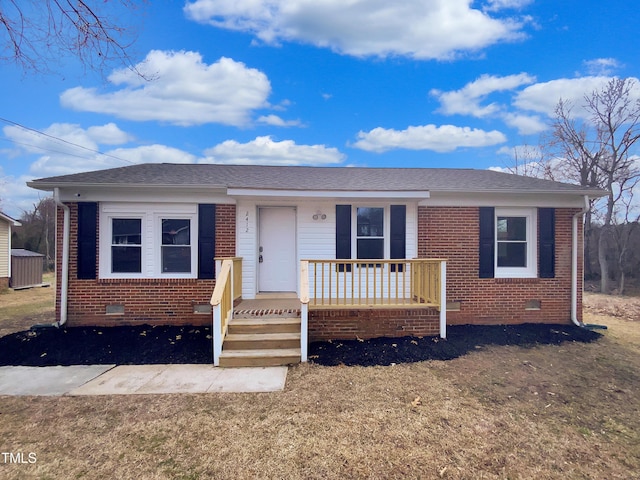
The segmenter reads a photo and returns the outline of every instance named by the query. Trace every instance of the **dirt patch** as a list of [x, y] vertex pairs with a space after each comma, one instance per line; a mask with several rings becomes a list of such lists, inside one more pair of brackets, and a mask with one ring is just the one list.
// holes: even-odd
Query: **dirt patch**
[[631, 321], [640, 322], [640, 297], [633, 297], [609, 295], [601, 294], [591, 293], [584, 295], [583, 304], [584, 312], [599, 316], [613, 317]]
[[567, 342], [592, 342], [601, 337], [600, 333], [570, 325], [525, 324], [508, 326], [452, 326], [447, 328], [447, 338], [428, 337], [378, 338], [365, 341], [359, 340], [323, 342], [312, 342], [309, 347], [310, 358], [313, 362], [325, 365], [358, 365], [362, 366], [389, 365], [418, 362], [428, 360], [449, 360], [463, 356], [470, 352], [484, 349], [490, 346], [500, 346], [509, 345], [531, 347], [538, 345], [557, 345]]
[[54, 365], [127, 364], [164, 364], [213, 363], [211, 328], [187, 326], [178, 327], [142, 325], [129, 327], [104, 327], [39, 328], [15, 333], [0, 338], [0, 365], [50, 366]]
[[[212, 363], [212, 340], [210, 328], [189, 326], [177, 327], [143, 325], [127, 327], [84, 327], [34, 329], [16, 333], [0, 338], [0, 365], [50, 366], [54, 365], [204, 363]], [[598, 339], [601, 334], [572, 326], [528, 324], [516, 326], [456, 326], [448, 328], [448, 338], [429, 337], [378, 338], [365, 341], [348, 341], [316, 342], [309, 345], [310, 360], [321, 365], [355, 365], [366, 366], [410, 363], [428, 360], [450, 360], [492, 345], [518, 345], [522, 346], [555, 345], [567, 342], [590, 342]]]

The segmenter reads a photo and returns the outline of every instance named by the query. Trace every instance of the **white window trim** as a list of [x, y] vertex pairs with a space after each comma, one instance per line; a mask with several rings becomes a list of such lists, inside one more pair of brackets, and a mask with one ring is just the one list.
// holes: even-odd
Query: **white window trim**
[[[197, 234], [198, 230], [197, 215], [170, 212], [166, 213], [163, 212], [154, 214], [154, 264], [156, 267], [155, 275], [159, 278], [196, 278], [197, 274], [197, 253], [198, 241]], [[162, 219], [186, 219], [190, 220], [190, 246], [191, 257], [190, 272], [186, 273], [168, 272], [162, 272]]]
[[[102, 203], [100, 208], [99, 223], [99, 270], [98, 275], [100, 279], [170, 279], [197, 278], [198, 244], [198, 217], [196, 204], [171, 205], [165, 204], [134, 204]], [[142, 258], [141, 273], [112, 273], [111, 267], [112, 218], [140, 218], [142, 225], [141, 238]], [[181, 218], [190, 220], [191, 273], [163, 273], [161, 265], [162, 229], [162, 218]]]
[[[383, 259], [389, 259], [390, 253], [390, 206], [373, 203], [367, 203], [363, 204], [352, 205], [352, 219], [351, 228], [352, 233], [351, 237], [352, 247], [352, 259], [358, 259], [357, 244], [358, 238], [367, 238], [365, 237], [358, 237], [357, 232], [357, 212], [358, 208], [383, 208]], [[371, 238], [380, 238], [378, 237], [368, 237]]]
[[[99, 278], [119, 278], [123, 279], [138, 278], [145, 278], [145, 245], [147, 241], [145, 230], [145, 214], [138, 212], [115, 213], [104, 215], [100, 215], [100, 228], [99, 251], [100, 258], [99, 265]], [[141, 273], [114, 273], [111, 271], [112, 267], [112, 257], [113, 219], [141, 219]]]
[[[494, 256], [495, 278], [536, 278], [538, 274], [537, 253], [537, 208], [495, 208], [494, 235]], [[498, 267], [498, 237], [497, 233], [498, 223], [497, 218], [504, 217], [526, 217], [526, 231], [527, 250], [526, 254], [527, 262], [527, 267]]]

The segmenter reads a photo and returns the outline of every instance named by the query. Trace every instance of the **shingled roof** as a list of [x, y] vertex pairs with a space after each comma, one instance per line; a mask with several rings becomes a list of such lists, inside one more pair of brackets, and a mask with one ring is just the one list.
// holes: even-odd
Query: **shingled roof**
[[559, 193], [598, 196], [605, 194], [602, 190], [540, 179], [487, 170], [436, 168], [371, 168], [271, 166], [202, 164], [156, 164], [152, 163], [38, 179], [28, 183], [30, 187], [43, 190], [54, 190], [52, 188], [105, 186], [114, 187], [153, 186], [172, 187], [198, 187], [281, 190], [372, 191], [403, 191], [464, 192]]

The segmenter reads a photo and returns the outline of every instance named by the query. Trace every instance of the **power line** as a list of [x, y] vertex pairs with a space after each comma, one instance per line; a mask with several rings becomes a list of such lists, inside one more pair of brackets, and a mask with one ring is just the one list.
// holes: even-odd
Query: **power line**
[[0, 140], [6, 141], [14, 144], [24, 146], [41, 150], [44, 152], [50, 152], [73, 157], [84, 159], [88, 159], [89, 158], [85, 155], [76, 154], [65, 151], [57, 150], [36, 145], [28, 144], [29, 143], [20, 142], [7, 138], [0, 138]]
[[[99, 150], [92, 149], [66, 140], [46, 133], [2, 117], [0, 117], [0, 121], [4, 122], [22, 129], [30, 133], [36, 134], [60, 142], [97, 154], [132, 164], [135, 164], [132, 161], [109, 154], [103, 152]], [[49, 150], [56, 153], [65, 154], [82, 158], [87, 158], [65, 152], [61, 152], [53, 150]], [[29, 146], [47, 151], [47, 149], [45, 148], [27, 144], [21, 144]], [[8, 138], [7, 140], [20, 145], [21, 143]]]

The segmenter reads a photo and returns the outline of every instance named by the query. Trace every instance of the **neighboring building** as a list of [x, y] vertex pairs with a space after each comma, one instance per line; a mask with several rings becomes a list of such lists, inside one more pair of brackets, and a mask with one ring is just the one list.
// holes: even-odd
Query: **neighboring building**
[[245, 300], [269, 296], [308, 298], [308, 335], [312, 339], [445, 334], [446, 324], [580, 323], [582, 316], [582, 215], [589, 199], [604, 195], [602, 190], [484, 170], [458, 169], [403, 169], [284, 167], [216, 165], [148, 164], [34, 180], [28, 186], [52, 192], [64, 208], [58, 208], [57, 272], [68, 270], [68, 280], [58, 281], [57, 317], [71, 325], [174, 324], [210, 324], [209, 302], [216, 284], [214, 258], [242, 257], [236, 263], [242, 284], [234, 295]]
[[11, 275], [11, 247], [12, 227], [18, 226], [22, 225], [18, 221], [1, 212], [0, 213], [0, 291], [1, 291], [9, 287]]
[[11, 249], [11, 274], [10, 285], [13, 290], [22, 289], [40, 286], [46, 286], [43, 282], [43, 277], [44, 261], [45, 255], [24, 249]]

